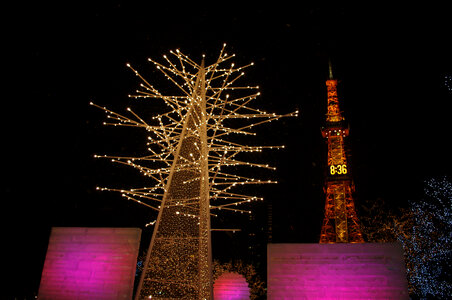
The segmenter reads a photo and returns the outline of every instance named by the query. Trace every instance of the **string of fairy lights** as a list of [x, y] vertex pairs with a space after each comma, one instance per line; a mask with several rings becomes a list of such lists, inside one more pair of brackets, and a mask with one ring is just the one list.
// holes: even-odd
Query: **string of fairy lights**
[[[270, 113], [248, 105], [260, 95], [259, 86], [241, 86], [236, 84], [245, 74], [245, 70], [254, 63], [239, 67], [232, 63], [226, 65], [235, 55], [226, 53], [224, 44], [215, 63], [205, 67], [206, 124], [208, 147], [207, 154], [201, 152], [199, 146], [195, 144], [199, 153], [191, 156], [208, 155], [209, 191], [211, 215], [215, 215], [215, 211], [229, 211], [249, 214], [252, 212], [240, 207], [246, 203], [263, 200], [263, 198], [234, 192], [234, 187], [258, 184], [273, 184], [278, 182], [271, 180], [265, 180], [233, 174], [234, 167], [242, 166], [275, 170], [275, 167], [262, 163], [246, 161], [240, 158], [240, 154], [246, 152], [261, 152], [268, 149], [279, 149], [285, 146], [250, 146], [235, 142], [233, 137], [238, 135], [249, 136], [257, 135], [252, 130], [255, 126], [271, 122], [283, 117], [298, 116], [298, 111], [282, 115]], [[107, 120], [103, 124], [109, 126], [125, 126], [142, 128], [148, 132], [147, 145], [148, 154], [138, 157], [103, 155], [95, 155], [96, 158], [110, 159], [112, 163], [133, 167], [153, 182], [149, 187], [126, 189], [106, 187], [98, 187], [97, 190], [119, 192], [125, 198], [158, 211], [165, 192], [175, 154], [182, 134], [185, 117], [190, 108], [193, 95], [197, 89], [196, 78], [201, 66], [179, 50], [170, 51], [170, 56], [164, 55], [165, 64], [148, 59], [180, 93], [176, 95], [165, 95], [152, 85], [136, 70], [130, 64], [126, 64], [141, 81], [139, 88], [130, 98], [149, 100], [160, 99], [167, 106], [167, 111], [147, 119], [129, 107], [124, 114], [115, 112], [105, 107], [93, 103], [89, 104], [104, 110]], [[186, 164], [179, 164], [176, 168], [195, 168], [194, 159], [185, 156]], [[230, 124], [239, 119], [248, 121], [245, 126], [242, 122], [234, 127]]]

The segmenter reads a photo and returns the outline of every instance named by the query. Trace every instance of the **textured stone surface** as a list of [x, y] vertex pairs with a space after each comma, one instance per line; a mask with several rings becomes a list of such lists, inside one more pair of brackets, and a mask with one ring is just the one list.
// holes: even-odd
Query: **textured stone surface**
[[141, 234], [141, 230], [137, 228], [74, 228], [54, 227], [51, 232], [38, 295], [39, 299], [65, 300], [76, 299], [131, 299], [132, 297], [137, 258]]
[[269, 244], [267, 257], [268, 263], [268, 299], [408, 299], [408, 292], [403, 254], [401, 246], [397, 243], [391, 244], [363, 243], [365, 244]]

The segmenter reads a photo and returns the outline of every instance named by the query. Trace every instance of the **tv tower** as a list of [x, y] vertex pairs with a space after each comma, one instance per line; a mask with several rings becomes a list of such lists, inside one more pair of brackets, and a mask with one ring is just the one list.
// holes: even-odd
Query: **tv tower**
[[322, 131], [322, 136], [327, 139], [328, 151], [328, 167], [324, 190], [326, 195], [325, 214], [321, 231], [320, 239], [320, 243], [362, 243], [364, 242], [356, 213], [352, 194], [355, 188], [351, 177], [349, 171], [344, 145], [344, 138], [348, 136], [349, 130], [345, 123], [339, 108], [339, 102], [337, 94], [337, 80], [333, 78], [331, 60], [329, 63], [329, 77], [326, 82], [327, 90], [327, 105], [326, 124]]

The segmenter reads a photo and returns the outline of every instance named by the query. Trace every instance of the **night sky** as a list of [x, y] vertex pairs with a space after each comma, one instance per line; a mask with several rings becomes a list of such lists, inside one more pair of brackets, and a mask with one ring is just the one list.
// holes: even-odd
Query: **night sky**
[[[284, 144], [287, 148], [256, 156], [255, 161], [268, 161], [279, 169], [263, 174], [262, 178], [279, 180], [280, 184], [256, 190], [257, 195], [265, 197], [265, 203], [257, 204], [256, 224], [249, 227], [259, 233], [260, 244], [266, 242], [267, 207], [271, 204], [273, 209], [273, 242], [318, 242], [324, 207], [323, 189], [326, 161], [326, 146], [320, 132], [326, 113], [326, 81], [328, 72], [328, 59], [332, 60], [334, 77], [338, 79], [340, 104], [350, 128], [348, 143], [350, 168], [356, 185], [356, 205], [380, 198], [392, 208], [405, 207], [410, 199], [422, 197], [422, 181], [432, 176], [451, 175], [450, 144], [450, 112], [452, 96], [445, 83], [446, 76], [452, 74], [451, 24], [446, 7], [398, 6], [381, 4], [356, 6], [270, 3], [247, 8], [231, 3], [202, 6], [155, 5], [152, 0], [139, 4], [122, 1], [86, 5], [63, 3], [18, 4], [5, 10], [12, 17], [5, 27], [3, 69], [8, 79], [3, 81], [2, 119], [3, 137], [2, 147], [4, 183], [2, 190], [3, 230], [9, 241], [3, 245], [9, 255], [7, 273], [11, 274], [7, 292], [11, 295], [25, 295], [37, 291], [51, 226], [110, 226], [141, 227], [147, 244], [152, 229], [142, 227], [153, 218], [151, 212], [114, 194], [96, 192], [95, 186], [119, 186], [134, 176], [133, 171], [93, 159], [93, 154], [143, 154], [145, 135], [137, 130], [105, 127], [103, 113], [89, 105], [90, 100], [123, 113], [134, 102], [126, 96], [135, 91], [139, 82], [125, 64], [129, 62], [152, 83], [157, 75], [147, 58], [159, 59], [170, 50], [179, 49], [196, 61], [205, 53], [207, 62], [213, 63], [224, 42], [228, 44], [227, 51], [236, 54], [236, 64], [256, 63], [241, 82], [260, 86], [262, 95], [253, 105], [278, 113], [287, 113], [300, 109], [300, 116], [265, 125], [259, 130], [258, 143], [270, 145]], [[222, 233], [212, 237], [220, 243], [237, 243], [237, 239]], [[248, 226], [248, 222], [236, 219], [229, 227]]]

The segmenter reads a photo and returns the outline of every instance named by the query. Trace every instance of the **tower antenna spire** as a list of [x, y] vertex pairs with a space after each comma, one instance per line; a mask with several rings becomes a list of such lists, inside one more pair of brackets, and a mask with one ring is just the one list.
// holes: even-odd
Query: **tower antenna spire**
[[333, 79], [332, 67], [331, 58], [328, 59], [329, 67], [329, 78], [330, 80]]

